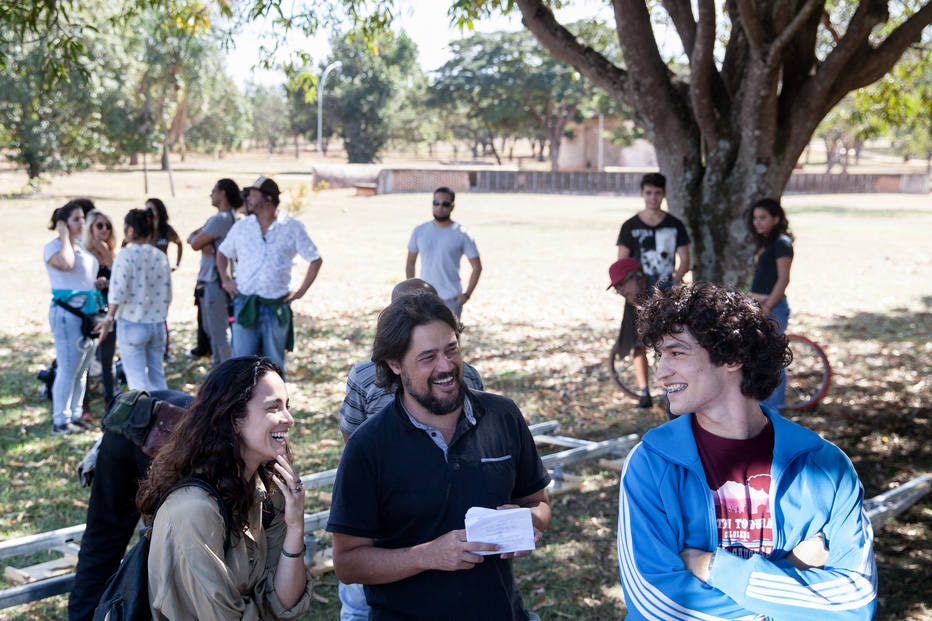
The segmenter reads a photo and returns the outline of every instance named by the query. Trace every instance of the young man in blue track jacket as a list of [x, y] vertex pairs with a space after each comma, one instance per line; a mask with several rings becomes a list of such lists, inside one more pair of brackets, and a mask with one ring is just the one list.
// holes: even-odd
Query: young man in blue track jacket
[[620, 486], [618, 546], [620, 572], [628, 609], [627, 619], [700, 620], [772, 619], [781, 621], [871, 619], [876, 605], [876, 579], [871, 526], [862, 509], [863, 490], [851, 462], [837, 447], [759, 403], [773, 390], [788, 359], [787, 341], [747, 295], [706, 283], [679, 286], [646, 302], [638, 313], [638, 334], [659, 356], [657, 378], [667, 390], [671, 411], [681, 417], [647, 433], [628, 458]]

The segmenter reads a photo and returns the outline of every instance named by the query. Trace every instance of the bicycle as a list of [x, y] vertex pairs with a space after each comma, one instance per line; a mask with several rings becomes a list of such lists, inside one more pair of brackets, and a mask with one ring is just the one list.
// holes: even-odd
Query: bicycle
[[[795, 334], [786, 334], [793, 356], [793, 360], [786, 370], [787, 377], [785, 410], [796, 411], [805, 411], [815, 408], [828, 392], [832, 377], [832, 369], [826, 354], [819, 344], [804, 336]], [[612, 347], [608, 360], [608, 367], [610, 375], [616, 384], [627, 396], [637, 400], [640, 396], [635, 379], [630, 353], [621, 357], [616, 343]], [[655, 356], [648, 354], [648, 386], [652, 395], [663, 398], [664, 391], [656, 382], [656, 367]]]
[[832, 377], [832, 369], [826, 354], [819, 344], [805, 336], [787, 333], [787, 337], [793, 356], [793, 360], [786, 370], [787, 379], [785, 409], [793, 411], [805, 411], [815, 408], [828, 392]]

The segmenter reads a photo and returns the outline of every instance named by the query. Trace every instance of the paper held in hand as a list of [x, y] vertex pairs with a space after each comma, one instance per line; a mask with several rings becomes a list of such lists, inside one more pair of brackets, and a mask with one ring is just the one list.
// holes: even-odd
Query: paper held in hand
[[489, 555], [535, 550], [534, 532], [530, 508], [519, 508], [498, 510], [481, 507], [472, 507], [467, 512], [465, 518], [465, 526], [468, 542], [490, 543], [499, 545], [499, 549], [495, 551], [479, 551], [474, 553], [480, 555]]

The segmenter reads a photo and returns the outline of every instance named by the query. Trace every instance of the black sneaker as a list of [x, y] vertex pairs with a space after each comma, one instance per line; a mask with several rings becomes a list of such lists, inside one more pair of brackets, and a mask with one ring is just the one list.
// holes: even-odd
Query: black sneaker
[[80, 433], [82, 430], [68, 422], [61, 425], [53, 425], [52, 434], [53, 436], [73, 434], [76, 433]]
[[84, 420], [80, 419], [73, 419], [69, 422], [73, 427], [77, 428], [78, 432], [91, 430], [93, 426]]
[[189, 357], [195, 358], [199, 357], [203, 357], [211, 355], [211, 350], [207, 349], [198, 348], [194, 348], [188, 351]]
[[637, 406], [638, 409], [647, 409], [652, 407], [653, 403], [652, 399], [650, 395], [640, 395]]

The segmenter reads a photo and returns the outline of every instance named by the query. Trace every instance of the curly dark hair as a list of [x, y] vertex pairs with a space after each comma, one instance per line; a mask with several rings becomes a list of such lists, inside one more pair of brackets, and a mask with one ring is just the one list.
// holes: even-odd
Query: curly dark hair
[[[247, 416], [247, 405], [259, 380], [266, 374], [274, 373], [285, 379], [282, 369], [266, 358], [255, 356], [230, 358], [212, 369], [205, 379], [188, 411], [166, 444], [155, 457], [137, 495], [137, 503], [145, 523], [151, 525], [156, 510], [175, 484], [197, 477], [213, 485], [219, 492], [230, 513], [231, 534], [237, 538], [249, 525], [249, 514], [254, 498], [254, 482], [244, 480], [245, 463], [241, 457], [240, 438], [236, 430], [236, 423]], [[271, 494], [281, 493], [272, 481], [274, 471], [270, 465], [264, 465], [256, 472]], [[287, 456], [291, 459], [290, 447], [286, 447]]]
[[766, 399], [780, 383], [781, 369], [791, 363], [792, 357], [786, 336], [780, 333], [778, 324], [762, 312], [758, 303], [749, 296], [734, 289], [705, 282], [679, 285], [664, 294], [658, 294], [646, 300], [638, 310], [637, 331], [643, 346], [657, 350], [667, 335], [689, 332], [708, 353], [711, 361], [714, 365], [742, 364], [741, 391], [743, 395], [760, 400]]
[[[791, 240], [795, 237], [789, 229], [788, 219], [782, 206], [778, 200], [771, 198], [761, 198], [753, 203], [744, 216], [747, 228], [758, 248], [762, 248], [767, 246], [782, 235], [788, 236]], [[753, 224], [753, 216], [754, 210], [759, 208], [764, 209], [772, 216], [780, 219], [770, 232], [765, 236], [758, 234]]]
[[415, 327], [428, 324], [435, 321], [442, 321], [450, 326], [459, 338], [461, 327], [454, 314], [437, 295], [426, 292], [421, 292], [414, 295], [405, 295], [395, 300], [379, 314], [371, 358], [376, 365], [376, 385], [387, 390], [397, 390], [400, 379], [389, 366], [388, 361], [402, 359], [410, 347], [411, 333]]

